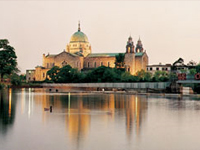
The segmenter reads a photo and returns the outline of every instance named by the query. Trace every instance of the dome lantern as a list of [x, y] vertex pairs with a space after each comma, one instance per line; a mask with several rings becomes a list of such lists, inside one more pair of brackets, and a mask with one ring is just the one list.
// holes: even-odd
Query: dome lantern
[[80, 22], [79, 20], [78, 27], [78, 32], [80, 32], [81, 31], [80, 26]]

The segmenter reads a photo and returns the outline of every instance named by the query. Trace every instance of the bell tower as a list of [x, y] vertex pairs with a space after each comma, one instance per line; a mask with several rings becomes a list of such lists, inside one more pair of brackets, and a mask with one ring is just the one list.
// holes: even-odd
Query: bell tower
[[132, 75], [135, 74], [135, 66], [134, 68], [135, 64], [135, 58], [134, 47], [135, 49], [134, 44], [132, 40], [132, 39], [131, 35], [128, 39], [126, 46], [126, 51], [124, 60], [125, 64], [125, 67], [126, 71], [131, 73]]
[[136, 47], [135, 51], [136, 53], [140, 53], [143, 52], [143, 47], [142, 43], [140, 39], [140, 37], [139, 37]]
[[132, 39], [131, 35], [128, 39], [126, 47], [126, 53], [134, 53], [134, 44], [132, 40]]

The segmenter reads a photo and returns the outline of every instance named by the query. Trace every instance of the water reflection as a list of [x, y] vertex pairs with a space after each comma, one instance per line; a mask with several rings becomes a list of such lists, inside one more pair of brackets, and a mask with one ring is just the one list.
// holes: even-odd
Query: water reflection
[[[98, 149], [107, 149], [111, 150], [126, 149], [167, 149], [199, 149], [198, 138], [200, 135], [200, 130], [198, 127], [200, 123], [199, 115], [200, 105], [200, 101], [195, 100], [190, 100], [185, 97], [179, 100], [175, 98], [151, 97], [132, 95], [119, 94], [81, 93], [47, 93], [42, 89], [25, 89], [13, 90], [9, 89], [0, 93], [0, 149], [33, 149], [41, 150], [46, 149], [50, 150], [57, 149], [78, 149], [82, 150], [95, 149], [98, 145]], [[44, 108], [48, 108], [53, 105], [53, 112], [44, 111]], [[186, 148], [180, 143], [187, 143]]]
[[8, 89], [4, 90], [0, 90], [0, 133], [4, 134], [8, 133], [7, 132], [12, 126], [14, 122], [15, 116], [15, 111], [16, 101], [14, 101], [12, 100], [13, 96], [12, 93], [12, 89]]
[[[130, 138], [132, 134], [136, 133], [136, 136], [139, 136], [141, 128], [142, 122], [146, 118], [146, 114], [147, 104], [146, 97], [140, 97], [131, 95], [129, 98], [131, 100], [125, 100], [126, 106], [126, 118], [127, 134], [128, 138]], [[143, 101], [144, 100], [146, 101]]]
[[[41, 110], [48, 107], [53, 106], [53, 110], [52, 114], [62, 114], [66, 118], [60, 117], [60, 119], [65, 119], [66, 124], [66, 128], [69, 136], [71, 140], [77, 143], [77, 144], [86, 139], [89, 133], [91, 124], [91, 120], [99, 117], [101, 123], [102, 122], [107, 123], [115, 121], [115, 119], [125, 115], [124, 125], [125, 123], [127, 137], [130, 139], [133, 135], [139, 136], [142, 122], [145, 120], [147, 105], [146, 97], [140, 97], [132, 95], [124, 95], [106, 94], [102, 95], [96, 94], [98, 95], [92, 94], [76, 94], [72, 93], [62, 94], [42, 93], [44, 94], [35, 94], [33, 99], [35, 104], [36, 105], [40, 106]], [[48, 117], [49, 119], [49, 114], [43, 111], [42, 114], [42, 119], [45, 125]]]

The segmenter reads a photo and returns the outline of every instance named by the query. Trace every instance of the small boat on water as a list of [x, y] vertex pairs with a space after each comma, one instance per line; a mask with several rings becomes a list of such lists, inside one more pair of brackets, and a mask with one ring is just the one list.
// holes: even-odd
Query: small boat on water
[[52, 106], [48, 107], [50, 108], [44, 108], [44, 111], [48, 111], [52, 112]]

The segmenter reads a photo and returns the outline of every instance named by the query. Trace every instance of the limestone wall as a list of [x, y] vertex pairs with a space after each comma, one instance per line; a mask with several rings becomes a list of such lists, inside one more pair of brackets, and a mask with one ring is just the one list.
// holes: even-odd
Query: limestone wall
[[35, 72], [35, 80], [38, 81], [42, 81], [46, 79], [47, 73], [47, 71], [50, 69], [44, 69], [40, 67], [36, 67]]
[[136, 73], [135, 70], [135, 54], [133, 53], [126, 53], [125, 56], [124, 60], [125, 64], [126, 71], [127, 71], [134, 75]]
[[148, 59], [148, 57], [145, 52], [144, 55], [140, 57], [136, 57], [135, 60], [135, 72], [139, 71], [143, 69], [143, 70], [147, 71]]
[[63, 66], [68, 64], [69, 65], [73, 68], [78, 68], [76, 69], [81, 70], [83, 67], [83, 57], [81, 57], [75, 56], [66, 52], [63, 52], [57, 55], [53, 56], [51, 56], [43, 57], [43, 67], [48, 68], [46, 69], [50, 69], [54, 66], [63, 67]]
[[72, 53], [74, 53], [82, 51], [84, 56], [86, 56], [91, 53], [91, 45], [87, 42], [72, 42], [74, 43], [69, 43], [66, 47], [67, 52]]
[[49, 57], [43, 56], [43, 67], [48, 68], [52, 68], [55, 64], [54, 57]]
[[96, 68], [102, 66], [102, 65], [108, 67], [114, 68], [115, 66], [115, 57], [85, 57], [84, 60], [84, 68]]

